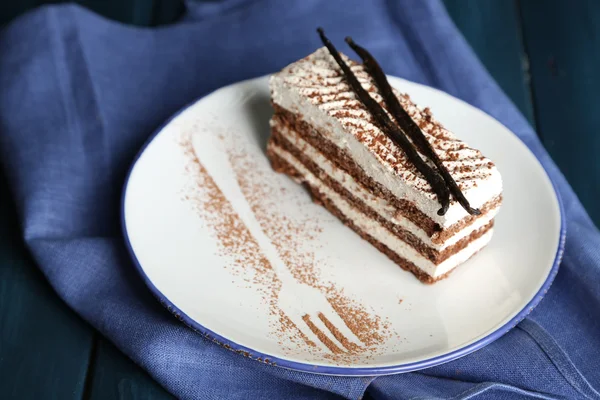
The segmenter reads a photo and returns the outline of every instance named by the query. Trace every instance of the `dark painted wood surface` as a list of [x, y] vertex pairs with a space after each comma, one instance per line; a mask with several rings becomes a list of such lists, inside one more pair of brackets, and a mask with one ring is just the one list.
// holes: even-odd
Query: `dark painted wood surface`
[[[126, 23], [142, 26], [156, 26], [173, 22], [184, 10], [183, 0], [77, 0], [71, 2], [79, 4], [111, 19]], [[2, 0], [0, 3], [0, 26], [16, 17], [33, 8], [40, 5], [46, 4], [67, 2], [67, 0]]]
[[534, 122], [529, 85], [527, 59], [523, 45], [521, 24], [518, 15], [518, 7], [517, 2], [509, 0], [443, 0], [448, 12], [482, 62], [507, 94], [532, 124]]
[[[582, 0], [572, 3], [559, 0], [443, 0], [452, 18], [491, 74], [529, 120], [537, 126], [540, 136], [596, 221], [600, 222], [600, 208], [595, 200], [600, 188], [600, 166], [594, 162], [594, 153], [600, 149], [600, 136], [594, 132], [600, 118], [600, 113], [595, 110], [600, 91], [600, 81], [597, 72], [600, 67], [600, 1]], [[172, 397], [138, 367], [74, 314], [54, 293], [28, 255], [19, 239], [19, 231], [4, 181], [0, 179], [0, 399], [167, 399]], [[84, 0], [78, 2], [115, 20], [141, 25], [151, 26], [174, 21], [181, 11], [181, 3], [168, 0], [126, 0], [122, 1]], [[18, 1], [0, 1], [0, 25], [44, 0], [22, 0]]]
[[600, 148], [600, 19], [600, 2], [596, 0], [565, 1], [561, 0], [522, 0], [520, 4], [522, 17], [525, 22], [523, 26], [524, 41], [529, 55], [532, 78], [532, 90], [539, 133], [546, 147], [571, 184], [597, 225], [600, 223], [600, 164], [597, 159]]

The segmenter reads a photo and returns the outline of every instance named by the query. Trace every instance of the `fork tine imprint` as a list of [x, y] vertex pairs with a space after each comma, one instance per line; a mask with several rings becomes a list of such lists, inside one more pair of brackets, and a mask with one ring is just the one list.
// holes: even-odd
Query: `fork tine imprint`
[[333, 353], [336, 354], [347, 352], [354, 353], [360, 351], [361, 347], [349, 339], [325, 316], [322, 312], [318, 312], [315, 320], [308, 314], [303, 314], [302, 319], [312, 332], [319, 340], [324, 345]]
[[349, 340], [323, 313], [319, 312], [318, 317], [334, 336], [347, 350], [351, 352], [355, 352], [360, 350], [360, 346]]
[[322, 331], [319, 327], [318, 328], [307, 313], [302, 318], [303, 320], [313, 333], [319, 340], [322, 343], [332, 352], [336, 354], [342, 353], [342, 350]]

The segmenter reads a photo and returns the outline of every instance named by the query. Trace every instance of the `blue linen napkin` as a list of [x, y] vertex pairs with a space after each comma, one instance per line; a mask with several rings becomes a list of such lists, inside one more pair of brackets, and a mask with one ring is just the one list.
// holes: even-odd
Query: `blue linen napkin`
[[[190, 3], [187, 15], [176, 25], [155, 29], [137, 28], [111, 22], [75, 5], [44, 7], [20, 18], [0, 33], [0, 157], [18, 205], [25, 241], [49, 282], [67, 303], [171, 392], [185, 399], [311, 398], [360, 398], [366, 391], [376, 399], [409, 398], [540, 398], [600, 398], [600, 235], [564, 178], [549, 157], [529, 125], [486, 72], [450, 20], [439, 1], [327, 1], [227, 0], [219, 2]], [[156, 127], [185, 104], [224, 85], [275, 71], [321, 46], [314, 27], [322, 24], [333, 41], [341, 44], [345, 35], [352, 35], [373, 52], [388, 73], [437, 87], [480, 108], [503, 122], [533, 150], [557, 184], [564, 202], [569, 232], [563, 264], [551, 290], [531, 315], [508, 334], [487, 347], [461, 359], [419, 372], [375, 378], [325, 377], [276, 368], [245, 359], [214, 344], [185, 327], [160, 307], [137, 275], [125, 249], [119, 226], [119, 197], [126, 172], [136, 152]]]

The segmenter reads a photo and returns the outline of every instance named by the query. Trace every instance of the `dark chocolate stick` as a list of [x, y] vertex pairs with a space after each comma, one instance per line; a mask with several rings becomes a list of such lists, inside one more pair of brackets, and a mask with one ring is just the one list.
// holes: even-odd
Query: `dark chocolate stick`
[[468, 213], [472, 215], [477, 215], [481, 214], [480, 210], [471, 207], [468, 201], [460, 189], [458, 185], [442, 162], [421, 130], [406, 111], [402, 107], [387, 79], [385, 74], [374, 57], [365, 49], [354, 42], [351, 37], [346, 37], [346, 41], [350, 46], [359, 56], [363, 61], [364, 65], [368, 72], [374, 80], [390, 112], [403, 132], [410, 137], [422, 153], [432, 161], [437, 168], [447, 185], [451, 194]]
[[385, 111], [370, 95], [362, 86], [350, 68], [341, 57], [335, 47], [325, 35], [322, 28], [318, 28], [317, 30], [323, 43], [327, 48], [341, 69], [349, 85], [358, 98], [372, 115], [379, 128], [394, 142], [403, 149], [408, 159], [426, 179], [432, 188], [442, 206], [437, 215], [444, 215], [449, 207], [449, 192], [444, 181], [437, 172], [428, 165], [421, 157], [408, 139], [398, 128], [388, 116]]

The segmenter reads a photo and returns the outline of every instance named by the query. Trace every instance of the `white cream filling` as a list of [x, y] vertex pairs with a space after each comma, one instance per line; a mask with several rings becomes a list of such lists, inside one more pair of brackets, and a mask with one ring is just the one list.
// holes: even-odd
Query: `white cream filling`
[[404, 258], [429, 275], [434, 278], [444, 274], [461, 264], [486, 245], [492, 237], [493, 229], [490, 230], [463, 249], [441, 263], [436, 265], [420, 254], [412, 247], [391, 233], [387, 228], [358, 210], [332, 189], [325, 185], [315, 176], [299, 161], [292, 155], [280, 147], [271, 144], [270, 149], [295, 168], [309, 185], [316, 188], [335, 205], [337, 209], [360, 229]]
[[[283, 76], [273, 75], [270, 84], [273, 101], [280, 106], [292, 112], [302, 114], [305, 121], [315, 127], [330, 141], [350, 154], [354, 161], [373, 179], [391, 191], [394, 196], [413, 202], [416, 207], [445, 229], [469, 215], [457, 202], [453, 202], [444, 217], [436, 214], [440, 206], [437, 200], [431, 198], [429, 194], [417, 191], [405, 184], [402, 178], [378, 160], [372, 152], [353, 135], [346, 132], [340, 121], [311, 103], [308, 99], [286, 84]], [[490, 176], [486, 179], [481, 181], [475, 186], [470, 188], [464, 193], [472, 206], [476, 208], [480, 207], [488, 201], [500, 195], [502, 191], [502, 183], [500, 175], [494, 166]]]
[[386, 200], [380, 197], [374, 195], [368, 191], [350, 175], [336, 166], [320, 152], [307, 142], [301, 138], [298, 134], [285, 126], [272, 121], [271, 124], [276, 126], [278, 131], [291, 143], [312, 161], [332, 179], [361, 200], [368, 206], [388, 221], [401, 227], [411, 232], [427, 246], [439, 251], [451, 246], [472, 233], [486, 225], [494, 218], [498, 211], [499, 207], [494, 208], [452, 236], [442, 243], [438, 244], [434, 243], [424, 230], [416, 225], [408, 219], [401, 216], [397, 217], [397, 209]]

